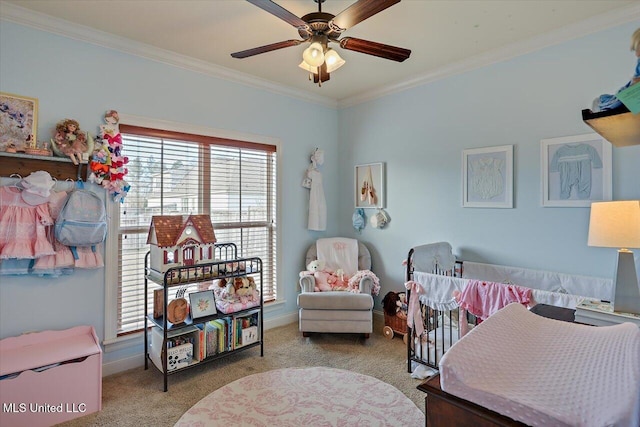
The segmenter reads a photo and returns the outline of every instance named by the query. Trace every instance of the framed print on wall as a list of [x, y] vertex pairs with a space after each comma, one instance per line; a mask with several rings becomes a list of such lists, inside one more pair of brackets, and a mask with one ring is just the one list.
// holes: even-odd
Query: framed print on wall
[[596, 133], [546, 139], [541, 140], [541, 165], [542, 207], [590, 207], [592, 201], [606, 201], [612, 199], [612, 148], [610, 143]]
[[489, 147], [463, 150], [462, 154], [463, 190], [463, 207], [496, 208], [513, 208], [513, 145]]
[[370, 163], [372, 164], [355, 165], [355, 208], [385, 208], [385, 187], [384, 189], [385, 170], [384, 163]]
[[12, 152], [19, 151], [24, 151], [29, 142], [37, 140], [38, 99], [23, 96], [0, 92], [0, 151], [5, 151], [10, 148]]

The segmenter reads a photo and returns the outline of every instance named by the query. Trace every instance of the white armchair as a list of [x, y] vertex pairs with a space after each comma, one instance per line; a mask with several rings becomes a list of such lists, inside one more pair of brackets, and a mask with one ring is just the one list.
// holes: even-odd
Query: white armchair
[[[373, 304], [372, 294], [379, 287], [373, 275], [360, 273], [371, 269], [371, 259], [370, 252], [364, 244], [357, 242], [358, 250], [357, 267], [359, 271], [351, 281], [358, 287], [360, 292], [352, 292], [348, 290], [336, 291], [314, 292], [316, 285], [314, 275], [301, 275], [299, 281], [301, 292], [298, 296], [299, 320], [299, 329], [306, 338], [311, 332], [334, 333], [363, 333], [366, 339], [373, 330], [373, 320], [372, 316]], [[318, 258], [317, 247], [314, 243], [308, 250], [306, 255], [305, 266]]]

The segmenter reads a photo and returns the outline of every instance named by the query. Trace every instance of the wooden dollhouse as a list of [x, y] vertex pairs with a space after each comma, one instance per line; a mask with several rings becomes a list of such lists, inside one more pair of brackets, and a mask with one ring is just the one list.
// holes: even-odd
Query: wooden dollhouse
[[[179, 267], [214, 262], [214, 246], [216, 239], [211, 220], [209, 215], [163, 215], [161, 216], [153, 216], [150, 227], [147, 242], [150, 246], [150, 268], [155, 273], [163, 275], [172, 267]], [[172, 270], [171, 275], [178, 272]], [[170, 277], [171, 280], [179, 278]]]

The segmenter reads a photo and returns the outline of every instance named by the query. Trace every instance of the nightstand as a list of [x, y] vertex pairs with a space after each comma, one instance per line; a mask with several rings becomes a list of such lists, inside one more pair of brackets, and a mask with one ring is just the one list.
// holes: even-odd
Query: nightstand
[[599, 326], [609, 326], [619, 324], [625, 322], [630, 322], [635, 324], [640, 328], [640, 315], [636, 314], [618, 312], [614, 312], [611, 303], [601, 301], [592, 299], [586, 299], [576, 307], [575, 318], [575, 322]]

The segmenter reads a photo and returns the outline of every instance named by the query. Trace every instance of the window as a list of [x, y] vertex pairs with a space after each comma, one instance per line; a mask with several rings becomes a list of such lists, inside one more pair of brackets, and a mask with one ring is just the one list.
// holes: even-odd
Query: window
[[[119, 210], [118, 254], [117, 335], [122, 335], [142, 329], [144, 324], [144, 260], [149, 247], [146, 242], [152, 215], [210, 214], [218, 242], [233, 242], [238, 246], [238, 257], [260, 257], [263, 262], [263, 298], [267, 303], [277, 298], [276, 275], [276, 146], [271, 145], [124, 125], [120, 125], [125, 153], [129, 158], [127, 179], [132, 188]], [[178, 254], [168, 252], [164, 261], [172, 263]], [[153, 298], [150, 294], [150, 313]]]

